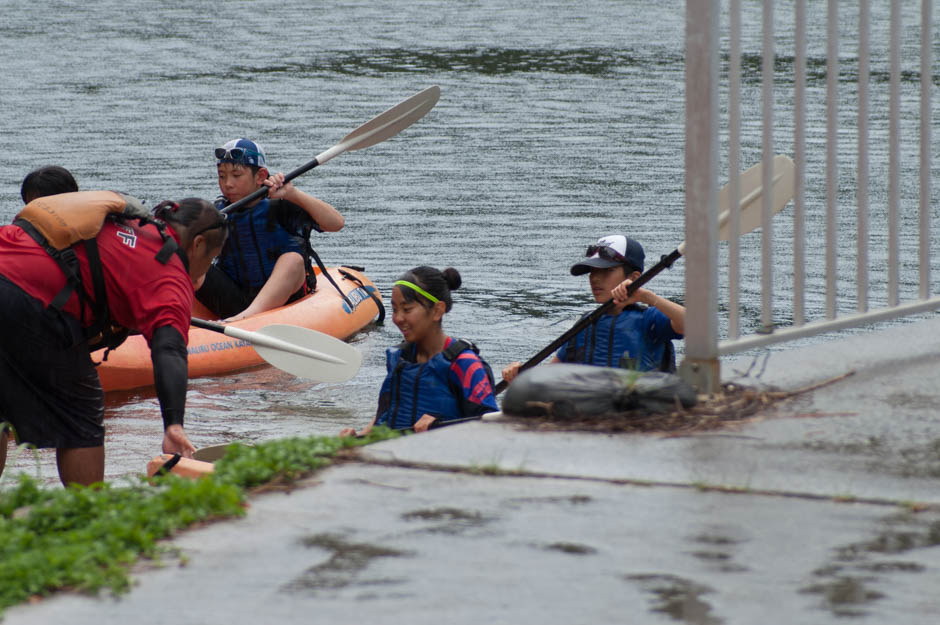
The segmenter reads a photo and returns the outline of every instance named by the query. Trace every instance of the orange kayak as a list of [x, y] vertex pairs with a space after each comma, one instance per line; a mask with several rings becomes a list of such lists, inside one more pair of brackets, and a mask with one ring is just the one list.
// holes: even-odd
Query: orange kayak
[[[347, 267], [334, 267], [327, 270], [353, 306], [348, 305], [333, 286], [317, 272], [319, 277], [315, 291], [301, 299], [287, 305], [230, 324], [252, 332], [272, 324], [289, 324], [311, 329], [342, 339], [350, 337], [370, 323], [378, 315], [378, 307], [369, 295], [373, 292], [380, 301], [381, 293], [363, 273]], [[231, 338], [213, 331], [192, 327], [189, 332], [188, 349], [189, 378], [223, 375], [251, 367], [266, 364], [248, 342]], [[122, 390], [152, 386], [154, 381], [149, 347], [142, 335], [133, 335], [110, 354], [97, 368], [104, 391]], [[197, 301], [193, 316], [206, 319], [213, 318]], [[101, 362], [103, 350], [91, 355], [96, 362]]]

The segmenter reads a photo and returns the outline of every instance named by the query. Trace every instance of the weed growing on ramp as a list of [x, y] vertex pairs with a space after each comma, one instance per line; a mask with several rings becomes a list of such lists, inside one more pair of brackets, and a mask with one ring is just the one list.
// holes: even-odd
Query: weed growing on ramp
[[173, 550], [157, 542], [194, 524], [243, 515], [247, 490], [273, 482], [290, 483], [330, 463], [340, 450], [398, 436], [386, 428], [377, 428], [365, 439], [324, 437], [299, 438], [265, 442], [251, 447], [233, 444], [217, 463], [215, 474], [194, 481], [172, 475], [119, 487], [101, 483], [88, 487], [44, 488], [37, 479], [21, 473], [16, 483], [0, 490], [0, 616], [4, 608], [61, 590], [94, 592], [107, 587], [116, 595], [130, 588], [129, 569], [139, 558], [156, 558]]

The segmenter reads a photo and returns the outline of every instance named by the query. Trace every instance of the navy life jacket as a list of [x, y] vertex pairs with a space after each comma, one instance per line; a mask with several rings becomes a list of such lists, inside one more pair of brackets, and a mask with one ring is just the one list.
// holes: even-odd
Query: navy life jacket
[[[566, 347], [564, 362], [582, 364], [592, 364], [596, 345], [597, 327], [600, 322], [615, 324], [618, 315], [604, 315], [586, 328], [571, 338]], [[607, 366], [613, 366], [626, 369], [638, 369], [639, 365], [638, 358], [632, 357], [626, 348], [625, 341], [618, 340], [618, 336], [611, 332], [608, 348]], [[671, 340], [665, 342], [658, 370], [670, 373], [676, 373], [675, 349]], [[640, 304], [634, 304], [623, 309], [644, 312], [648, 307]], [[584, 334], [584, 341], [579, 347], [576, 340], [580, 334]], [[588, 317], [590, 311], [580, 318]]]
[[[299, 253], [303, 257], [307, 279], [304, 292], [315, 290], [316, 277], [311, 264], [313, 253], [309, 240], [311, 231], [320, 229], [311, 217], [300, 207], [287, 201], [264, 198], [253, 206], [228, 214], [229, 236], [217, 261], [220, 268], [242, 287], [253, 296], [260, 290], [269, 278], [278, 259], [282, 254], [292, 251]], [[215, 206], [221, 210], [229, 203], [223, 198], [218, 198]]]
[[[469, 349], [479, 355], [479, 350], [472, 342], [461, 339], [452, 339], [451, 343], [442, 351], [423, 363], [414, 362], [416, 348], [413, 343], [404, 342], [388, 353], [391, 381], [387, 393], [380, 397], [376, 425], [386, 425], [393, 429], [405, 429], [413, 426], [422, 415], [429, 414], [442, 421], [480, 414], [478, 406], [464, 398], [463, 389], [450, 380], [449, 374], [453, 361], [463, 352]], [[492, 370], [485, 360], [481, 360], [491, 385], [496, 386]]]
[[[174, 239], [165, 232], [165, 223], [151, 218], [138, 200], [119, 193], [91, 191], [70, 193], [38, 198], [21, 211], [12, 222], [38, 243], [57, 264], [66, 276], [66, 283], [48, 306], [61, 312], [73, 293], [77, 293], [79, 300], [80, 322], [83, 327], [83, 337], [90, 352], [106, 347], [105, 360], [109, 351], [124, 342], [131, 332], [111, 319], [101, 261], [96, 238], [106, 220], [124, 224], [134, 219], [142, 226], [150, 223], [156, 227], [163, 241], [161, 248], [154, 258], [164, 266], [175, 252], [188, 272], [188, 259]], [[84, 245], [91, 275], [93, 297], [82, 280], [79, 261], [74, 249], [78, 245]], [[91, 323], [86, 325], [86, 307], [92, 311]]]

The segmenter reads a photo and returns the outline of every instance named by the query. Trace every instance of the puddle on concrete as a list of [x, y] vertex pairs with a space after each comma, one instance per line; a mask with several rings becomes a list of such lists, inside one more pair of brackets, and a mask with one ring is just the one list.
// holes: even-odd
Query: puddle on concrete
[[749, 567], [733, 562], [735, 547], [745, 540], [726, 535], [716, 530], [698, 534], [687, 539], [700, 548], [687, 553], [703, 562], [710, 568], [723, 573], [735, 573], [749, 571]]
[[833, 453], [843, 455], [882, 455], [888, 451], [886, 443], [882, 438], [875, 436], [868, 436], [865, 440], [855, 441], [812, 440], [790, 445], [782, 445], [781, 448], [795, 448], [828, 453]]
[[820, 595], [821, 607], [840, 617], [859, 617], [868, 615], [868, 607], [888, 594], [892, 585], [892, 576], [922, 573], [926, 567], [919, 563], [898, 558], [904, 554], [915, 555], [912, 551], [940, 546], [940, 521], [935, 514], [922, 513], [903, 513], [886, 518], [879, 525], [879, 530], [871, 539], [859, 541], [840, 546], [834, 550], [832, 561], [816, 569], [813, 573], [817, 580], [800, 589], [800, 593]]
[[724, 620], [712, 614], [712, 606], [701, 598], [714, 591], [709, 587], [675, 575], [653, 574], [634, 574], [625, 576], [626, 580], [637, 584], [651, 596], [651, 610], [666, 614], [676, 621], [693, 625], [722, 625]]
[[934, 396], [914, 393], [895, 392], [881, 398], [884, 403], [896, 407], [903, 407], [932, 412], [936, 409], [936, 400]]
[[430, 533], [459, 534], [485, 525], [494, 519], [479, 512], [448, 507], [416, 510], [404, 513], [401, 518], [406, 521], [422, 521], [432, 524], [422, 530]]
[[[367, 578], [363, 576], [370, 563], [377, 558], [406, 557], [412, 553], [371, 544], [352, 542], [340, 535], [324, 533], [306, 537], [300, 541], [304, 547], [321, 549], [331, 553], [329, 559], [309, 569], [281, 588], [285, 592], [337, 590], [352, 586], [374, 587], [379, 586], [393, 586], [405, 583], [406, 579], [382, 578]], [[368, 598], [376, 595], [373, 593], [361, 598]]]
[[860, 617], [868, 615], [868, 611], [863, 609], [869, 604], [885, 596], [881, 593], [871, 589], [867, 584], [874, 580], [856, 577], [836, 577], [836, 578], [820, 583], [810, 585], [801, 589], [800, 593], [820, 595], [825, 605], [834, 615], [842, 617]]
[[900, 458], [897, 468], [897, 474], [903, 477], [940, 477], [940, 439], [935, 439], [924, 444], [912, 447], [903, 448], [898, 452]]
[[558, 551], [562, 553], [573, 555], [591, 555], [597, 553], [596, 549], [587, 545], [577, 543], [563, 542], [556, 542], [547, 545], [543, 548], [546, 550], [553, 551]]
[[940, 439], [929, 440], [921, 444], [904, 447], [878, 436], [870, 436], [863, 440], [848, 441], [814, 440], [782, 445], [774, 447], [780, 449], [795, 449], [846, 456], [857, 456], [864, 459], [869, 470], [875, 473], [893, 475], [906, 478], [933, 478], [940, 477]]
[[511, 507], [518, 508], [529, 506], [546, 505], [565, 505], [574, 506], [583, 505], [593, 502], [592, 498], [587, 495], [571, 495], [569, 496], [520, 497], [509, 498], [504, 500], [504, 504]]

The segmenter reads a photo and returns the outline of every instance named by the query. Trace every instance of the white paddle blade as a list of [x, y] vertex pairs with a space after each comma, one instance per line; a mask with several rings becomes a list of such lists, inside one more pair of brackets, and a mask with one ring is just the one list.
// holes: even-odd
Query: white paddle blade
[[426, 115], [438, 102], [440, 95], [440, 88], [435, 85], [422, 91], [370, 120], [344, 137], [340, 143], [344, 147], [344, 151], [350, 151], [365, 148], [376, 144], [396, 135]]
[[[762, 208], [762, 164], [758, 163], [739, 175], [740, 211], [738, 234], [744, 235], [760, 227], [763, 221]], [[780, 212], [793, 197], [795, 190], [795, 166], [792, 160], [785, 155], [776, 155], [773, 160], [773, 189], [772, 214]], [[726, 241], [730, 239], [730, 185], [726, 184], [719, 192], [718, 205], [721, 210], [718, 218], [719, 239]], [[684, 256], [686, 243], [684, 240], [677, 248], [678, 252]]]
[[328, 383], [344, 382], [355, 376], [361, 367], [362, 355], [358, 350], [343, 341], [323, 333], [297, 326], [276, 324], [261, 328], [258, 333], [319, 354], [325, 354], [340, 362], [331, 362], [318, 356], [264, 346], [254, 345], [259, 355], [274, 366], [300, 377]]
[[[743, 235], [760, 227], [763, 221], [762, 206], [762, 199], [764, 192], [762, 188], [762, 164], [758, 163], [741, 174], [739, 179], [740, 193], [740, 207], [739, 234]], [[787, 155], [776, 155], [773, 160], [772, 215], [780, 212], [792, 198], [794, 194], [795, 169], [794, 162]], [[729, 185], [724, 185], [719, 194], [719, 207], [722, 211], [719, 216], [719, 239], [727, 241], [731, 236], [729, 220], [730, 212]]]
[[350, 345], [336, 338], [320, 332], [292, 325], [277, 324], [266, 326], [253, 332], [230, 326], [225, 327], [225, 335], [249, 341], [258, 354], [271, 365], [295, 376], [322, 382], [334, 383], [343, 382], [353, 377], [361, 366], [362, 356], [360, 352]]

